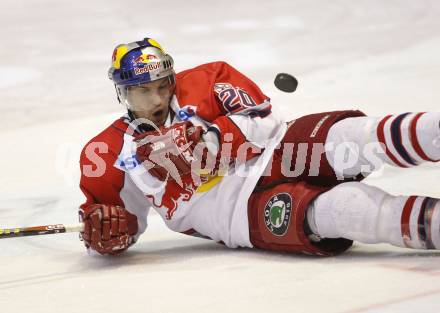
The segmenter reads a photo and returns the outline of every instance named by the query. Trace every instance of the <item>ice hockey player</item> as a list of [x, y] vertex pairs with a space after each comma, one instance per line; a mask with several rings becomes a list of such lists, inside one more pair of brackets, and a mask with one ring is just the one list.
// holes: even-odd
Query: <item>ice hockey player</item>
[[225, 62], [208, 63], [175, 74], [171, 57], [151, 37], [139, 41], [119, 45], [114, 49], [109, 76], [115, 86], [118, 99], [127, 109], [127, 113], [87, 143], [80, 157], [81, 175], [80, 187], [86, 197], [86, 202], [80, 206], [79, 214], [86, 227], [81, 235], [87, 249], [103, 254], [116, 255], [130, 247], [147, 228], [147, 216], [150, 208], [155, 209], [170, 229], [185, 234], [206, 237], [232, 248], [245, 247], [287, 252], [298, 252], [326, 256], [338, 254], [348, 249], [355, 240], [364, 243], [389, 243], [396, 246], [419, 249], [440, 249], [440, 200], [423, 196], [395, 196], [359, 181], [384, 164], [405, 168], [440, 160], [440, 113], [408, 113], [378, 117], [368, 117], [360, 111], [342, 111], [311, 114], [286, 123], [272, 110], [270, 99], [248, 78]]

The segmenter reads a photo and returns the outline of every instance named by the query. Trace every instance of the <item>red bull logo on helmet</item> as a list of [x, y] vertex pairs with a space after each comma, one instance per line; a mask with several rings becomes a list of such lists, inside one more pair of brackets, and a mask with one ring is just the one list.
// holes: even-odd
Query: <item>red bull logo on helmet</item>
[[147, 64], [143, 67], [138, 67], [134, 68], [134, 71], [135, 75], [139, 75], [147, 73], [153, 70], [155, 70], [159, 68], [160, 66], [160, 62], [157, 62], [153, 63]]
[[154, 61], [158, 59], [158, 57], [152, 54], [141, 54], [141, 55], [134, 59], [133, 61], [134, 65], [143, 64], [147, 64]]

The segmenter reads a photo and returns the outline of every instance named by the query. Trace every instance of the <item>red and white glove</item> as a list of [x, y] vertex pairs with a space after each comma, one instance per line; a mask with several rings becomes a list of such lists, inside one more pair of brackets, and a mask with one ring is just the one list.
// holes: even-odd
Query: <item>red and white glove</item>
[[204, 166], [208, 152], [206, 148], [202, 150], [202, 146], [196, 148], [197, 144], [202, 141], [203, 128], [199, 126], [194, 126], [190, 121], [175, 124], [169, 127], [161, 127], [158, 132], [157, 130], [144, 133], [136, 137], [135, 140], [137, 147], [136, 155], [139, 161], [145, 165], [150, 174], [162, 181], [166, 180], [168, 176], [177, 181], [181, 181], [180, 177], [189, 173], [193, 170], [192, 163], [197, 161], [199, 165]]
[[91, 249], [96, 251], [101, 254], [118, 254], [124, 251], [135, 242], [134, 237], [138, 231], [137, 216], [130, 214], [124, 207], [109, 205], [97, 204], [93, 204], [80, 209], [79, 212], [80, 221], [84, 222], [84, 230], [79, 234], [87, 249]]

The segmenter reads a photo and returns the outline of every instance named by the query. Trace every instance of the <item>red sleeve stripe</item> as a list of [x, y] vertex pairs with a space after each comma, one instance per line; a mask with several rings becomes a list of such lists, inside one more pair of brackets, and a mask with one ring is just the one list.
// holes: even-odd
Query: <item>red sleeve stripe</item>
[[415, 202], [417, 198], [417, 196], [410, 196], [407, 200], [403, 209], [401, 220], [401, 231], [402, 237], [406, 247], [411, 247], [410, 242], [411, 242], [410, 223], [410, 219], [412, 210]]
[[432, 162], [436, 162], [440, 160], [434, 160], [428, 157], [423, 150], [418, 140], [417, 135], [417, 123], [420, 118], [425, 112], [421, 112], [423, 113], [418, 113], [412, 120], [410, 126], [410, 139], [413, 147], [416, 152], [419, 156], [421, 158], [426, 161]]
[[389, 115], [382, 119], [377, 128], [377, 135], [379, 142], [384, 144], [385, 146], [385, 151], [390, 160], [397, 165], [397, 166], [406, 168], [407, 166], [401, 163], [392, 153], [388, 147], [385, 137], [385, 123], [393, 116]]

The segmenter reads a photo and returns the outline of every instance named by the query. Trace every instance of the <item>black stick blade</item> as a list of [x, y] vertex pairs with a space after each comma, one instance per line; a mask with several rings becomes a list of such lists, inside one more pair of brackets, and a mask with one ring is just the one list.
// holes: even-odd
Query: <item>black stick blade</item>
[[297, 89], [298, 83], [297, 79], [293, 76], [289, 74], [285, 73], [280, 73], [276, 75], [274, 82], [275, 86], [280, 90], [285, 92], [292, 93]]

